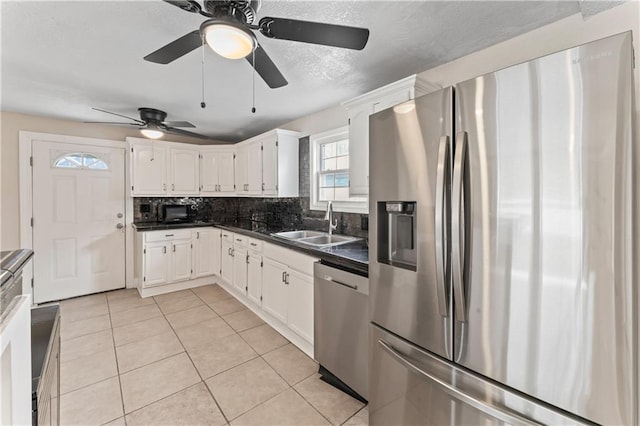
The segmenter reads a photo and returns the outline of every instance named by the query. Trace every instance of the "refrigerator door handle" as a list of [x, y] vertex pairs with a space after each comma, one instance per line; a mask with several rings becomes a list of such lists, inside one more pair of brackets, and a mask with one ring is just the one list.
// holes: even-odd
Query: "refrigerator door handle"
[[448, 178], [450, 169], [450, 159], [449, 136], [441, 136], [439, 146], [436, 179], [435, 212], [435, 242], [437, 291], [438, 303], [440, 315], [444, 317], [448, 317], [447, 282], [446, 277], [448, 270], [448, 262], [446, 250], [447, 240], [445, 222], [447, 218], [447, 201], [445, 198], [448, 192], [446, 188], [449, 182]]
[[463, 187], [467, 150], [467, 132], [459, 132], [456, 136], [456, 146], [454, 159], [452, 193], [452, 218], [451, 222], [452, 242], [452, 266], [454, 295], [456, 315], [456, 319], [461, 322], [467, 322], [467, 315], [465, 291], [463, 279], [463, 268], [464, 262], [463, 255], [465, 251], [466, 237], [464, 233], [465, 224], [463, 215], [470, 206], [463, 206], [464, 189]]
[[413, 372], [425, 378], [441, 387], [448, 395], [485, 413], [508, 424], [525, 425], [539, 425], [541, 424], [527, 418], [493, 405], [489, 405], [486, 401], [476, 398], [458, 389], [454, 386], [423, 370], [410, 361], [406, 356], [397, 350], [391, 345], [380, 338], [377, 342], [379, 346], [393, 358], [408, 369]]

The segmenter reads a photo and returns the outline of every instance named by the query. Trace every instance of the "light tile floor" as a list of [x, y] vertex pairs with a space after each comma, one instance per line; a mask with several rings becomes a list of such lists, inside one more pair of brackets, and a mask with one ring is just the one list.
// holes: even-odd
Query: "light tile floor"
[[66, 425], [205, 425], [366, 425], [368, 421], [367, 409], [363, 404], [320, 380], [316, 363], [218, 285], [211, 285], [143, 299], [135, 289], [121, 290], [63, 301], [61, 305], [61, 424]]

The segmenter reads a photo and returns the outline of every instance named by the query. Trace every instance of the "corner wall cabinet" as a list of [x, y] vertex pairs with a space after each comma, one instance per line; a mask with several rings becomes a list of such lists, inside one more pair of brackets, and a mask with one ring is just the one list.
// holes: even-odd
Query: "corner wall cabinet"
[[406, 78], [341, 103], [347, 110], [349, 118], [349, 156], [352, 160], [349, 166], [349, 194], [357, 196], [368, 195], [369, 179], [368, 161], [369, 157], [369, 116], [375, 113], [440, 88], [439, 86], [429, 83], [420, 78], [416, 74]]
[[127, 141], [130, 146], [130, 158], [131, 192], [132, 196], [208, 196], [295, 197], [299, 195], [298, 180], [298, 158], [299, 132], [276, 129], [234, 145], [220, 146], [206, 146], [128, 137]]

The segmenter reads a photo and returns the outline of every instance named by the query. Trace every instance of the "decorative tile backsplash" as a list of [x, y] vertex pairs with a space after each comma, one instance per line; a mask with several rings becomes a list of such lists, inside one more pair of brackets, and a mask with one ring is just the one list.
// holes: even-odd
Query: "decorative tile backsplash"
[[[134, 222], [153, 222], [158, 220], [159, 210], [163, 204], [190, 204], [194, 211], [195, 220], [201, 220], [232, 224], [250, 223], [255, 230], [272, 230], [305, 229], [327, 231], [328, 223], [324, 218], [324, 211], [309, 210], [310, 201], [309, 150], [309, 137], [300, 139], [299, 156], [299, 178], [300, 198], [269, 198], [229, 197], [221, 198], [199, 197], [134, 197]], [[334, 218], [338, 220], [338, 227], [336, 233], [366, 238], [369, 231], [361, 229], [361, 224], [368, 221], [368, 215], [334, 212]]]

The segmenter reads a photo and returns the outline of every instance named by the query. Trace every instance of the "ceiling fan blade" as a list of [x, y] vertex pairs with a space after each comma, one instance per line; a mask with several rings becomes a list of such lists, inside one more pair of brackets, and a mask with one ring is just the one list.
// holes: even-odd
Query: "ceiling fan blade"
[[179, 129], [166, 126], [161, 126], [161, 129], [167, 132], [181, 135], [194, 137], [204, 139], [211, 139], [207, 136], [192, 132]]
[[254, 67], [256, 71], [267, 84], [271, 88], [277, 88], [282, 87], [288, 84], [287, 81], [267, 54], [263, 48], [258, 44], [255, 50], [255, 65], [253, 62], [253, 54], [249, 54], [246, 58], [250, 64]]
[[[136, 122], [136, 125], [141, 124], [145, 124], [145, 122], [139, 119], [134, 118], [130, 117], [120, 114], [105, 110], [93, 107], [92, 108], [92, 109], [98, 111], [117, 116], [125, 118], [133, 121]], [[134, 124], [132, 123], [115, 123], [118, 124]]]
[[140, 126], [140, 124], [138, 123], [134, 123], [114, 122], [108, 122], [90, 121], [85, 121], [82, 123], [91, 124], [101, 124], [120, 125], [127, 125]]
[[194, 13], [200, 13], [201, 9], [200, 5], [196, 2], [191, 0], [177, 0], [179, 1], [171, 0], [164, 0], [165, 2], [180, 8], [186, 11]]
[[315, 22], [296, 20], [282, 18], [264, 17], [259, 22], [259, 28], [261, 33], [266, 36], [272, 38], [289, 40], [358, 50], [362, 50], [365, 46], [369, 37], [369, 30], [365, 28], [361, 28]]
[[165, 121], [161, 123], [168, 127], [195, 128], [195, 127], [196, 126], [189, 122], [185, 121]]
[[151, 62], [162, 64], [167, 64], [179, 58], [197, 48], [202, 46], [202, 40], [199, 29], [185, 35], [159, 49], [144, 57], [144, 60]]

